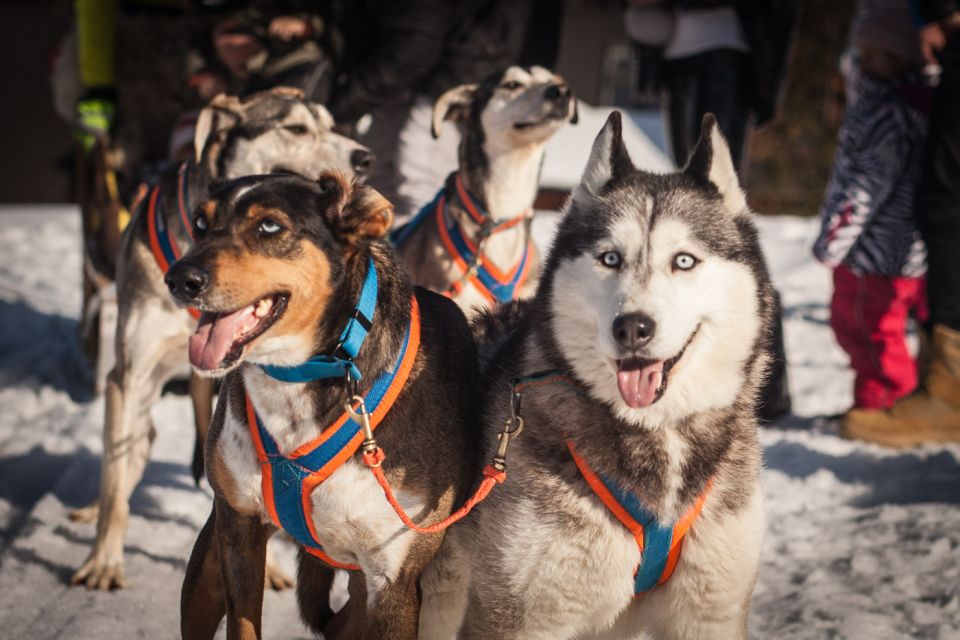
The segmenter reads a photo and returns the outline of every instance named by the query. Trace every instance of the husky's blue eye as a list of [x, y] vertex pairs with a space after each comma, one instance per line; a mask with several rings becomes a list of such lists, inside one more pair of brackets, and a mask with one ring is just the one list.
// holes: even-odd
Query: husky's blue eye
[[674, 256], [673, 265], [675, 269], [687, 271], [695, 267], [699, 261], [691, 255], [687, 253], [679, 253]]
[[606, 251], [599, 255], [599, 260], [603, 266], [613, 269], [618, 268], [622, 262], [622, 257], [617, 251]]
[[265, 235], [273, 235], [280, 231], [282, 227], [278, 222], [270, 218], [265, 218], [259, 223], [258, 230]]
[[500, 87], [512, 91], [520, 88], [521, 84], [516, 81], [508, 81], [501, 84]]

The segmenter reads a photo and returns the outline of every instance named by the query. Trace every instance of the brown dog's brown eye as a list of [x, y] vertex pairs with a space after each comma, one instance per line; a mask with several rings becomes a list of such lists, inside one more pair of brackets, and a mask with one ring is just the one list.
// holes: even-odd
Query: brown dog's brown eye
[[308, 131], [307, 127], [303, 125], [287, 125], [282, 128], [291, 133], [295, 135], [305, 135]]
[[202, 233], [208, 229], [208, 223], [206, 219], [203, 215], [199, 215], [194, 219], [194, 224], [195, 230]]

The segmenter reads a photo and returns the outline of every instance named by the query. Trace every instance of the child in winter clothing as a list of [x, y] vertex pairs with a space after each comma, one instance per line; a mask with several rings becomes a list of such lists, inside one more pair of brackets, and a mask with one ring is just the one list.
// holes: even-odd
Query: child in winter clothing
[[854, 395], [856, 408], [886, 409], [917, 385], [917, 367], [907, 348], [905, 332], [909, 314], [923, 320], [926, 313], [924, 288], [925, 250], [912, 214], [933, 91], [920, 74], [923, 61], [915, 28], [905, 0], [887, 0], [874, 5], [855, 26], [852, 39], [859, 66], [855, 100], [847, 106], [840, 132], [837, 151], [821, 214], [823, 227], [814, 247], [815, 257], [833, 269], [834, 292], [831, 304], [831, 326], [841, 347], [849, 354], [856, 377]]

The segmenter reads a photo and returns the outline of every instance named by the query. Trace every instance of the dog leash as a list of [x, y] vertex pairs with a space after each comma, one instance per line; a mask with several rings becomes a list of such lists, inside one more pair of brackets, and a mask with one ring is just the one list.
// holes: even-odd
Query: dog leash
[[510, 443], [523, 433], [524, 421], [520, 414], [522, 393], [525, 389], [558, 382], [566, 382], [579, 390], [583, 387], [572, 378], [559, 371], [552, 370], [539, 372], [511, 380], [511, 415], [505, 422], [503, 430], [498, 434], [498, 447], [495, 456], [483, 469], [483, 480], [475, 493], [466, 501], [462, 507], [440, 522], [425, 527], [415, 524], [397, 500], [382, 469], [386, 455], [373, 436], [373, 429], [369, 425], [369, 415], [364, 406], [362, 398], [354, 396], [353, 401], [358, 411], [349, 403], [346, 408], [353, 418], [363, 425], [364, 440], [362, 444], [364, 463], [371, 469], [387, 500], [403, 523], [410, 529], [419, 534], [430, 534], [444, 530], [470, 513], [474, 507], [485, 499], [496, 485], [506, 481], [506, 456]]

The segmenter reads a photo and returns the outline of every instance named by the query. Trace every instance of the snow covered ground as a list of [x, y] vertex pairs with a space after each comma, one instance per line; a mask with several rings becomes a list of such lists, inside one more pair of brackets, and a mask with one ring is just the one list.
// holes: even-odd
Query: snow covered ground
[[[97, 493], [103, 402], [85, 394], [89, 373], [75, 338], [80, 303], [78, 217], [67, 208], [0, 208], [0, 458], [0, 638], [63, 639], [178, 638], [178, 594], [184, 566], [197, 530], [209, 511], [210, 491], [194, 487], [187, 467], [193, 440], [189, 403], [183, 396], [166, 395], [153, 413], [159, 432], [146, 478], [134, 494], [126, 550], [128, 589], [112, 593], [93, 593], [65, 584], [89, 550], [94, 527], [68, 521], [67, 509], [91, 502]], [[808, 257], [815, 221], [771, 216], [760, 220], [763, 240], [785, 307], [785, 328], [795, 415], [762, 432], [769, 531], [750, 623], [752, 638], [804, 639], [841, 638], [870, 640], [900, 638], [960, 639], [960, 448], [934, 447], [903, 453], [840, 440], [829, 416], [842, 412], [850, 401], [851, 376], [827, 326], [828, 273]], [[270, 638], [309, 638], [297, 619], [292, 593], [268, 594], [265, 607], [265, 635]], [[549, 219], [537, 222], [539, 239], [549, 238]], [[292, 549], [287, 546], [284, 558], [292, 570]]]

